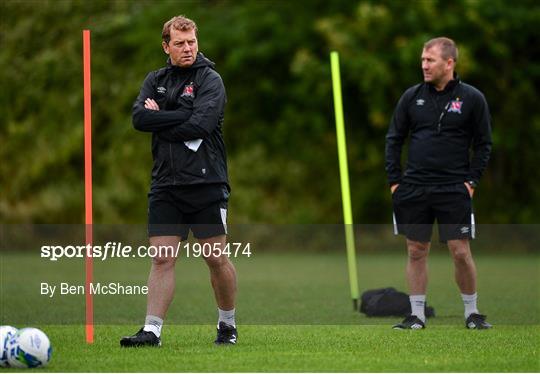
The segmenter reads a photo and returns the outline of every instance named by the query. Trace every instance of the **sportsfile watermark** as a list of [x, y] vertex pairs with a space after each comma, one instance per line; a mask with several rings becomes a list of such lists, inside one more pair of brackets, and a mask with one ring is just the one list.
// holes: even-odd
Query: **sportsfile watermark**
[[[156, 263], [150, 256], [175, 256], [175, 298], [167, 314], [167, 325], [203, 325], [215, 323], [216, 313], [213, 289], [211, 285], [212, 261], [205, 261], [204, 255], [221, 254], [223, 261], [229, 256], [236, 269], [238, 296], [237, 310], [243, 325], [372, 325], [392, 325], [401, 321], [401, 317], [369, 318], [358, 308], [354, 313], [346, 247], [346, 233], [344, 225], [231, 225], [226, 245], [205, 245], [192, 235], [187, 241], [164, 243], [171, 245], [160, 248], [152, 246], [147, 233], [147, 225], [93, 225], [92, 245], [86, 245], [86, 225], [0, 225], [0, 315], [6, 324], [26, 326], [30, 320], [35, 325], [81, 325], [86, 323], [86, 298], [92, 298], [94, 325], [123, 325], [139, 323], [144, 316], [149, 293], [148, 280], [151, 267]], [[531, 302], [540, 291], [539, 272], [540, 225], [478, 225], [476, 238], [470, 242], [478, 269], [479, 291], [481, 311], [489, 316], [489, 322], [495, 325], [538, 325], [540, 321], [540, 304]], [[393, 224], [379, 225], [354, 225], [359, 296], [374, 289], [393, 287], [399, 291], [408, 292], [404, 274], [407, 257], [406, 238], [393, 232]], [[437, 324], [463, 325], [464, 306], [454, 280], [454, 269], [446, 243], [440, 243], [438, 229], [434, 226], [429, 260], [432, 289], [427, 303], [435, 309]], [[88, 253], [94, 261], [85, 261]], [[501, 303], [509, 307], [500, 311]], [[508, 281], [500, 283], [501, 275]]]
[[152, 258], [177, 257], [183, 253], [186, 258], [215, 257], [226, 256], [230, 258], [247, 257], [252, 257], [251, 243], [242, 243], [238, 242], [226, 243], [201, 243], [179, 242], [176, 246], [168, 245], [142, 245], [136, 246], [126, 245], [121, 242], [114, 242], [110, 241], [102, 245], [93, 245], [89, 244], [83, 245], [42, 245], [40, 249], [40, 257], [52, 261], [57, 261], [60, 259], [76, 259], [89, 258], [104, 260], [111, 259], [144, 258]]

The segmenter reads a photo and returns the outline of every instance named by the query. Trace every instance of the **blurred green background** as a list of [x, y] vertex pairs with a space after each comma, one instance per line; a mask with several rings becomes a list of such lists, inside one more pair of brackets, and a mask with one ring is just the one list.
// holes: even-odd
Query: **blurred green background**
[[391, 223], [391, 202], [384, 170], [385, 133], [395, 105], [403, 90], [421, 80], [420, 55], [424, 41], [442, 34], [456, 39], [461, 53], [457, 69], [462, 78], [485, 93], [492, 112], [494, 143], [492, 158], [476, 195], [478, 223], [537, 223], [540, 200], [538, 162], [540, 158], [540, 122], [538, 88], [540, 84], [540, 8], [537, 1], [468, 0], [454, 1], [196, 1], [0, 1], [0, 74], [2, 85], [0, 93], [0, 218], [3, 223], [82, 223], [84, 219], [82, 55], [82, 28], [92, 29], [94, 222], [101, 223], [145, 223], [151, 162], [150, 135], [136, 132], [131, 125], [131, 106], [147, 72], [162, 67], [166, 59], [160, 46], [162, 24], [174, 15], [184, 14], [198, 22], [200, 50], [215, 62], [228, 90], [225, 129], [232, 193], [230, 204], [231, 223], [341, 223], [342, 214], [329, 62], [329, 51], [340, 51], [354, 220], [359, 223]]

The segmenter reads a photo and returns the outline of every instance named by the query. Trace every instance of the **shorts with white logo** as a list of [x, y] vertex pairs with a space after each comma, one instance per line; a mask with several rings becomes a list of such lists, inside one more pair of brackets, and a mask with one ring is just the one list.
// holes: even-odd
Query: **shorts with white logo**
[[464, 183], [445, 185], [420, 185], [401, 183], [392, 194], [394, 215], [394, 233], [404, 235], [410, 240], [422, 242], [430, 242], [432, 233], [432, 228], [436, 218], [438, 224], [440, 242], [458, 239], [475, 239], [475, 225], [472, 204], [472, 200]]
[[196, 186], [169, 187], [152, 190], [148, 195], [148, 236], [180, 236], [182, 240], [187, 240], [190, 229], [198, 240], [227, 234], [226, 218], [227, 214], [228, 190], [224, 185], [200, 185]]

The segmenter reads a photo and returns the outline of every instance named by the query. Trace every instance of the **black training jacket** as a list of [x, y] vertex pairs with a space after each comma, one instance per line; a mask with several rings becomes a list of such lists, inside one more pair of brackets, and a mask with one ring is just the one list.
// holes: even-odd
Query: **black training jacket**
[[[401, 97], [394, 112], [386, 138], [386, 160], [385, 165], [390, 185], [400, 182], [431, 185], [459, 183], [472, 180], [477, 183], [486, 167], [489, 159], [492, 144], [491, 137], [491, 120], [487, 103], [482, 93], [475, 88], [462, 82], [457, 78], [448, 83], [444, 90], [437, 92], [432, 84], [422, 83], [408, 89]], [[407, 165], [403, 174], [400, 160], [402, 147], [408, 136], [410, 136]], [[469, 154], [472, 149], [472, 158]]]
[[[214, 63], [199, 53], [192, 67], [182, 68], [172, 65], [169, 58], [166, 67], [150, 72], [145, 79], [140, 92], [133, 106], [132, 121], [135, 129], [145, 132], [152, 132], [152, 149], [153, 163], [151, 188], [203, 184], [214, 184], [219, 183], [228, 185], [226, 153], [222, 132], [226, 94], [221, 77], [214, 69]], [[183, 142], [200, 138], [204, 140], [196, 152], [189, 149]], [[158, 103], [160, 110], [155, 111], [144, 108], [145, 98], [152, 98]]]

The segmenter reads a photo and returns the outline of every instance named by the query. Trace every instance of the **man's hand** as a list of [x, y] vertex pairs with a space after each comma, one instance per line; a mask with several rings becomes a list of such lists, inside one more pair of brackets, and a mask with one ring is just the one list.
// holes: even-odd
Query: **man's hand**
[[471, 198], [473, 197], [474, 193], [474, 189], [469, 183], [465, 182], [464, 183], [468, 191]]
[[399, 185], [399, 183], [395, 184], [394, 184], [389, 188], [391, 189], [391, 193], [393, 194]]
[[158, 111], [160, 110], [159, 106], [157, 103], [157, 102], [150, 98], [147, 98], [145, 101], [145, 105], [144, 105], [146, 109], [148, 109]]

